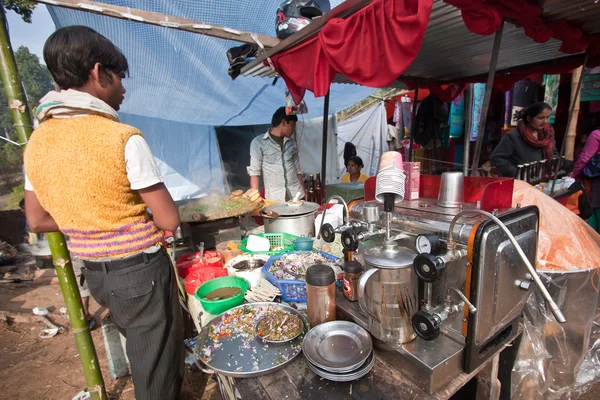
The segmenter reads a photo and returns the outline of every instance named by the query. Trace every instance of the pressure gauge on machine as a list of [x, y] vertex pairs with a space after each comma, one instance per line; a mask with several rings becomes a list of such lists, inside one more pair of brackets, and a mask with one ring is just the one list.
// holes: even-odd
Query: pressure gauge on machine
[[442, 245], [439, 237], [435, 234], [424, 234], [416, 236], [416, 241], [415, 245], [416, 249], [419, 254], [423, 254], [427, 253], [432, 254], [438, 254], [442, 249]]

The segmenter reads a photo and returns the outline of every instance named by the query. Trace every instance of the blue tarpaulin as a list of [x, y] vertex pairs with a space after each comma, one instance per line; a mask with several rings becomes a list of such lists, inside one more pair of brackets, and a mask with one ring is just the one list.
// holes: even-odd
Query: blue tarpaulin
[[[139, 128], [147, 138], [154, 153], [159, 160], [166, 184], [175, 198], [195, 197], [215, 187], [222, 188], [223, 174], [217, 172], [215, 163], [220, 157], [213, 127], [225, 125], [252, 125], [269, 123], [275, 109], [285, 104], [284, 84], [281, 78], [274, 86], [272, 79], [239, 76], [234, 82], [229, 76], [226, 50], [241, 43], [192, 33], [58, 7], [47, 7], [57, 28], [72, 25], [84, 25], [93, 28], [114, 42], [127, 57], [130, 65], [130, 77], [123, 82], [127, 92], [121, 110], [123, 121]], [[239, 0], [233, 1], [199, 0], [104, 0], [105, 3], [145, 10], [270, 36], [274, 36], [276, 12], [279, 0]], [[335, 113], [352, 105], [371, 94], [374, 90], [356, 85], [333, 84], [331, 89], [330, 112]], [[303, 118], [322, 117], [323, 98], [317, 100], [309, 92], [305, 98], [310, 112]], [[338, 5], [341, 0], [332, 0], [331, 7]], [[180, 154], [172, 154], [175, 149], [181, 150]]]

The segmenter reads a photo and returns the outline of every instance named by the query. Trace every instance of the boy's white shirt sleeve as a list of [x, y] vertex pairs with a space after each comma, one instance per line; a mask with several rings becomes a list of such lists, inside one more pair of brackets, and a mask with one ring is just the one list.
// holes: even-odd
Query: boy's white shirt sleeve
[[127, 176], [132, 190], [138, 190], [146, 188], [162, 182], [161, 176], [149, 146], [145, 139], [139, 135], [133, 135], [128, 140], [125, 147], [125, 159]]
[[[149, 146], [143, 137], [139, 135], [133, 135], [128, 140], [125, 147], [124, 155], [125, 159], [127, 176], [132, 190], [138, 190], [146, 188], [162, 182], [161, 176]], [[30, 191], [35, 191], [25, 172], [25, 178], [24, 189]]]

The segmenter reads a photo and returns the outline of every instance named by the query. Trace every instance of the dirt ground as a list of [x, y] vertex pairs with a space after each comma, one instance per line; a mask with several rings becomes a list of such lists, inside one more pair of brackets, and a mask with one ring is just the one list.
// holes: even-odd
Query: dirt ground
[[[32, 281], [17, 283], [0, 283], [0, 314], [13, 316], [15, 321], [9, 324], [4, 317], [0, 319], [0, 397], [4, 399], [43, 399], [70, 400], [86, 386], [78, 356], [77, 346], [71, 333], [68, 320], [60, 314], [59, 310], [64, 304], [59, 285], [52, 282], [53, 270], [43, 270], [43, 274]], [[92, 334], [106, 386], [110, 399], [131, 400], [135, 399], [130, 376], [112, 381], [109, 376], [101, 329], [96, 328]], [[221, 398], [215, 380], [186, 366], [185, 375], [181, 398], [185, 400], [215, 400]], [[50, 313], [48, 317], [54, 324], [65, 327], [67, 331], [49, 339], [42, 339], [38, 336], [44, 325], [40, 318], [33, 315], [31, 310], [36, 306], [49, 308]], [[12, 278], [31, 279], [35, 268], [33, 260], [21, 260], [20, 267], [13, 271], [14, 267], [0, 267], [0, 277], [4, 275], [4, 281]], [[91, 306], [97, 322], [102, 310], [92, 299]]]

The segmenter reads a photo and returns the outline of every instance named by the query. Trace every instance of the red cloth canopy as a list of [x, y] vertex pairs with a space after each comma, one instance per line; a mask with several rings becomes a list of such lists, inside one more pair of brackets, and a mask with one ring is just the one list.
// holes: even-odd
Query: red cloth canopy
[[[307, 88], [318, 97], [325, 96], [337, 72], [361, 85], [379, 88], [387, 86], [398, 79], [418, 54], [430, 16], [433, 0], [375, 0], [361, 10], [345, 19], [333, 18], [324, 25], [318, 36], [271, 58], [276, 70], [285, 81], [294, 100], [299, 104]], [[588, 50], [590, 66], [600, 65], [600, 35], [587, 35], [563, 19], [547, 21], [541, 16], [543, 8], [523, 0], [496, 0], [492, 2], [481, 0], [444, 0], [449, 4], [459, 8], [464, 22], [470, 31], [484, 36], [496, 33], [504, 19], [514, 20], [523, 27], [525, 34], [536, 42], [545, 44], [551, 37], [562, 41], [560, 51], [566, 53], [578, 53]], [[570, 59], [558, 62], [555, 66], [505, 72], [496, 76], [494, 86], [503, 91], [509, 90], [516, 82], [535, 72], [552, 73], [567, 72], [581, 65], [581, 60]], [[485, 78], [475, 78], [444, 85], [434, 84], [421, 85], [443, 101], [451, 101], [459, 94], [467, 83], [486, 81]], [[405, 82], [410, 89], [415, 86], [410, 82]]]
[[361, 10], [345, 19], [333, 18], [325, 25], [316, 37], [292, 49], [271, 58], [276, 70], [285, 81], [292, 97], [298, 104], [303, 97], [305, 89], [312, 91], [316, 97], [325, 96], [337, 72], [362, 85], [377, 88], [388, 86], [397, 79], [414, 60], [419, 51], [430, 16], [433, 0], [375, 0]]

